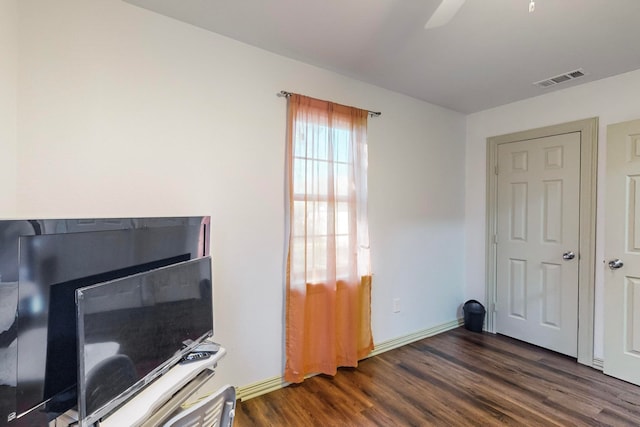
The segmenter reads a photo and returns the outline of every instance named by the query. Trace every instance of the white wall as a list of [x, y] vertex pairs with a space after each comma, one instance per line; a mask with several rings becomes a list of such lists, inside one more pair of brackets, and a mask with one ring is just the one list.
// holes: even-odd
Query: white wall
[[596, 358], [603, 358], [603, 268], [604, 252], [603, 248], [604, 200], [605, 196], [603, 181], [606, 174], [606, 127], [610, 124], [640, 118], [640, 70], [555, 92], [534, 98], [473, 114], [467, 117], [466, 190], [466, 206], [465, 210], [466, 226], [465, 236], [466, 240], [466, 297], [485, 301], [485, 266], [486, 138], [499, 135], [592, 117], [599, 117], [599, 141], [596, 254], [596, 293], [594, 352]]
[[[240, 386], [281, 375], [283, 366], [284, 164], [286, 101], [275, 94], [287, 90], [383, 112], [382, 117], [370, 119], [370, 225], [373, 265], [373, 325], [375, 342], [382, 342], [456, 319], [463, 296], [464, 262], [464, 167], [451, 168], [451, 162], [465, 163], [465, 116], [264, 51], [118, 1], [82, 0], [20, 0], [20, 76], [18, 88], [19, 181], [18, 200], [19, 215], [37, 217], [211, 215], [215, 286], [216, 338], [228, 348], [229, 354], [218, 370], [218, 380]], [[392, 298], [401, 298], [401, 313], [392, 314]]]
[[17, 137], [16, 133], [17, 121], [17, 73], [18, 65], [17, 42], [17, 0], [0, 0], [0, 213], [6, 217], [12, 217], [16, 215], [16, 163]]

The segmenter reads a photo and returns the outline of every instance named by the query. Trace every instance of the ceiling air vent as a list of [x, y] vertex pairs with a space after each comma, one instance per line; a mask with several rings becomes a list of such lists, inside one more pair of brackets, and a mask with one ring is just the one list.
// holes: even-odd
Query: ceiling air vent
[[535, 85], [542, 88], [546, 88], [554, 85], [572, 80], [587, 75], [582, 69], [577, 69], [579, 70], [575, 70], [533, 83]]

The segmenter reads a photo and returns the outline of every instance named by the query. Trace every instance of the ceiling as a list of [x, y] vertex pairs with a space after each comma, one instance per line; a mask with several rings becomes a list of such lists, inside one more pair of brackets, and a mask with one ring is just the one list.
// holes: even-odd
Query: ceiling
[[[528, 12], [529, 0], [467, 0], [449, 23], [441, 27], [425, 30], [424, 25], [440, 4], [439, 0], [124, 0], [131, 3], [260, 48], [463, 113], [471, 113], [640, 68], [640, 0], [535, 0], [535, 12]], [[532, 83], [581, 68], [587, 74], [583, 77], [542, 89]]]

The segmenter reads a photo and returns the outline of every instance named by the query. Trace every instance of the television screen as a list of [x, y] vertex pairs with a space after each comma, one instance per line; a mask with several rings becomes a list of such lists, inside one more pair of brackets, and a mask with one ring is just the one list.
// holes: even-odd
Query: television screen
[[209, 217], [173, 217], [163, 218], [17, 220], [0, 221], [0, 426], [15, 423], [14, 418], [23, 419], [36, 413], [50, 419], [77, 405], [77, 333], [75, 309], [75, 292], [77, 288], [208, 255], [208, 231]]
[[200, 342], [213, 334], [213, 315], [211, 269], [210, 257], [206, 257], [161, 268], [76, 290], [78, 325], [78, 409], [81, 425], [89, 425], [112, 410], [146, 384], [174, 364]]

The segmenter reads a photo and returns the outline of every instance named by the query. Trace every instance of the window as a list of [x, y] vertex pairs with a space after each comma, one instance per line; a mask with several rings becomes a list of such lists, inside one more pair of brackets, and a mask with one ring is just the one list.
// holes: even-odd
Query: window
[[[293, 159], [293, 229], [292, 238], [294, 256], [295, 267], [293, 271], [305, 273], [306, 283], [325, 283], [331, 272], [328, 254], [335, 251], [335, 279], [346, 279], [349, 275], [349, 254], [357, 251], [355, 239], [351, 237], [350, 230], [354, 229], [355, 212], [350, 208], [349, 200], [354, 196], [349, 194], [356, 190], [350, 183], [354, 165], [350, 148], [353, 142], [347, 129], [329, 129], [325, 126], [318, 126], [315, 142], [307, 143], [307, 131], [309, 124], [303, 122], [296, 125]], [[302, 276], [297, 279], [302, 282]]]

